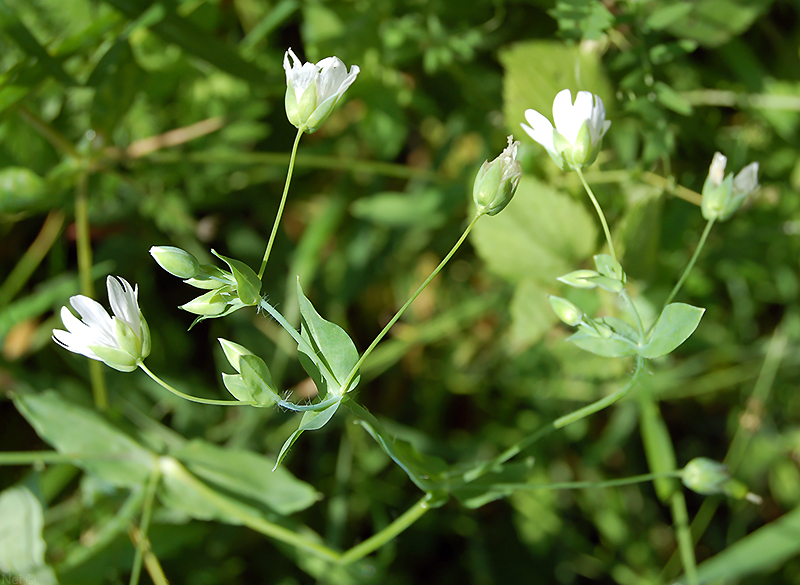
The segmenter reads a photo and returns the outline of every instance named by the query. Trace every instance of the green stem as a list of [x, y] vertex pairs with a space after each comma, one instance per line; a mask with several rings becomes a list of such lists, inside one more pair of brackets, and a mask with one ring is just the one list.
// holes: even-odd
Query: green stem
[[427, 286], [438, 274], [456, 252], [465, 240], [477, 222], [483, 214], [477, 213], [471, 221], [459, 239], [441, 262], [415, 292], [397, 312], [373, 341], [351, 370], [341, 387], [347, 389], [363, 363], [383, 338], [413, 302]]
[[292, 177], [298, 147], [300, 139], [303, 133], [302, 129], [299, 128], [293, 145], [290, 157], [287, 175], [282, 196], [267, 246], [258, 275], [258, 279], [262, 278], [266, 267], [283, 213]]
[[624, 398], [636, 385], [643, 371], [644, 358], [637, 356], [634, 374], [627, 384], [614, 393], [580, 409], [559, 418], [543, 427], [534, 433], [506, 450], [493, 460], [480, 464], [468, 472], [463, 474], [464, 481], [471, 482], [494, 469], [498, 469], [501, 465], [540, 440], [545, 436], [556, 430], [564, 427], [601, 410]]
[[691, 531], [689, 525], [685, 498], [682, 491], [678, 490], [671, 495], [671, 505], [672, 515], [676, 525], [676, 535], [681, 558], [685, 573], [688, 585], [699, 585], [694, 547]]
[[625, 300], [634, 316], [639, 334], [640, 338], [640, 343], [642, 347], [645, 344], [646, 336], [644, 329], [643, 323], [640, 315], [628, 293], [624, 289], [618, 294]]
[[252, 401], [222, 400], [206, 399], [189, 395], [179, 391], [162, 380], [149, 369], [142, 361], [137, 364], [148, 376], [161, 386], [175, 395], [192, 402], [209, 405], [230, 406], [246, 406], [255, 405], [256, 403]]
[[148, 536], [149, 526], [155, 495], [157, 485], [161, 475], [159, 466], [155, 465], [149, 479], [144, 500], [142, 515], [139, 528], [138, 540], [129, 585], [138, 585], [138, 583], [145, 552], [148, 547]]
[[319, 542], [315, 542], [297, 533], [254, 514], [253, 511], [219, 494], [186, 470], [178, 461], [168, 457], [166, 460], [170, 461], [168, 474], [180, 475], [180, 480], [187, 483], [227, 516], [239, 520], [244, 525], [264, 535], [306, 551], [310, 552], [321, 558], [336, 563], [340, 562], [341, 554]]
[[579, 167], [576, 171], [588, 195], [596, 210], [602, 225], [611, 255], [616, 263], [617, 259], [609, 228], [603, 212], [594, 194], [585, 179], [581, 169]]
[[53, 464], [63, 463], [72, 464], [79, 459], [78, 455], [64, 454], [54, 451], [23, 451], [21, 452], [4, 452], [0, 453], [0, 466], [9, 465], [30, 465], [38, 463]]
[[427, 494], [413, 506], [403, 514], [376, 534], [342, 554], [339, 560], [339, 564], [344, 565], [350, 564], [362, 558], [386, 544], [400, 534], [424, 515], [427, 511], [431, 509], [430, 502], [432, 498], [431, 494]]
[[680, 278], [672, 290], [664, 304], [664, 308], [672, 301], [679, 291], [688, 275], [693, 268], [705, 244], [706, 240], [715, 221], [715, 217], [708, 220], [697, 247], [693, 255]]
[[634, 373], [630, 381], [616, 392], [574, 412], [556, 419], [553, 424], [556, 430], [579, 420], [597, 412], [605, 408], [627, 396], [637, 383], [643, 371], [644, 359], [640, 356], [636, 356], [636, 364]]
[[[89, 219], [88, 214], [88, 172], [81, 172], [77, 179], [74, 207], [75, 211], [76, 243], [80, 287], [82, 294], [91, 298], [95, 298], [92, 274], [92, 266], [93, 262]], [[89, 364], [90, 379], [95, 405], [100, 410], [108, 409], [108, 398], [104, 372], [102, 363], [92, 359]]]
[[[663, 478], [678, 478], [682, 476], [683, 470], [675, 470], [677, 471], [644, 474], [625, 478], [595, 482], [589, 481], [546, 483], [539, 484], [523, 483], [515, 483], [503, 484], [505, 483], [492, 484], [492, 489], [515, 491], [553, 490], [572, 489], [608, 488], [635, 484]], [[485, 490], [485, 486], [475, 486], [475, 490]], [[467, 485], [461, 489], [469, 491], [471, 486]]]

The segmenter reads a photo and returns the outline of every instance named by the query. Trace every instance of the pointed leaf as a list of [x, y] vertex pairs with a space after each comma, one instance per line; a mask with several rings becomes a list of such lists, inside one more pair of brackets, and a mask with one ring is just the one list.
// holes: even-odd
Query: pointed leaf
[[[309, 344], [318, 352], [316, 356], [306, 356], [318, 365], [323, 376], [332, 375], [333, 379], [328, 382], [339, 389], [358, 360], [358, 353], [354, 344], [345, 331], [340, 327], [322, 318], [316, 311], [310, 301], [306, 298], [298, 280], [297, 289], [299, 306], [302, 318], [302, 327], [308, 337]], [[356, 375], [345, 391], [349, 391], [356, 387], [360, 376]]]
[[241, 375], [237, 374], [229, 374], [223, 373], [222, 376], [224, 385], [233, 397], [242, 402], [257, 402], [250, 387], [246, 385]]
[[666, 307], [661, 314], [655, 327], [649, 337], [649, 342], [638, 352], [645, 358], [652, 359], [667, 355], [683, 343], [695, 330], [699, 324], [705, 309], [682, 303], [672, 303]]
[[328, 423], [335, 413], [341, 403], [340, 399], [330, 406], [320, 411], [309, 411], [305, 412], [301, 419], [300, 425], [285, 442], [282, 447], [273, 470], [277, 469], [293, 444], [304, 431], [318, 430]]
[[261, 282], [256, 273], [247, 265], [237, 260], [225, 257], [212, 250], [212, 253], [225, 262], [229, 267], [237, 283], [237, 290], [239, 298], [244, 305], [251, 306], [257, 304], [260, 298]]
[[600, 325], [606, 325], [614, 332], [610, 338], [599, 336], [588, 326], [583, 327], [567, 340], [587, 351], [605, 357], [621, 357], [637, 354], [636, 343], [639, 334], [631, 325], [615, 317], [606, 317], [597, 320]]
[[256, 355], [242, 355], [239, 361], [241, 371], [242, 379], [245, 385], [250, 391], [255, 401], [261, 406], [269, 406], [281, 399], [275, 386], [268, 368], [264, 361]]

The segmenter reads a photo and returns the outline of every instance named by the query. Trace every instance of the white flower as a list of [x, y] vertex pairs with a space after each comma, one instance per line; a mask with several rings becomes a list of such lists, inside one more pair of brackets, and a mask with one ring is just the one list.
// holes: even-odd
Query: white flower
[[582, 168], [590, 165], [597, 157], [602, 139], [612, 123], [605, 120], [605, 109], [602, 99], [598, 96], [586, 91], [579, 91], [573, 104], [570, 89], [564, 89], [556, 95], [553, 105], [553, 115], [555, 126], [542, 114], [532, 109], [526, 110], [525, 117], [530, 126], [521, 123], [522, 128], [537, 142], [544, 147], [559, 167], [565, 170]]
[[484, 162], [475, 179], [473, 190], [473, 198], [480, 214], [495, 215], [504, 209], [513, 197], [522, 175], [521, 165], [516, 159], [519, 141], [513, 141], [513, 136], [508, 136], [508, 145], [495, 160]]
[[315, 64], [308, 62], [302, 63], [289, 48], [284, 55], [284, 68], [286, 73], [287, 87], [285, 102], [288, 119], [295, 127], [309, 133], [316, 131], [325, 121], [344, 93], [354, 81], [360, 70], [358, 66], [352, 66], [349, 73], [345, 64], [337, 57], [328, 57]]
[[150, 352], [150, 336], [148, 327], [138, 306], [138, 287], [133, 287], [125, 280], [119, 277], [108, 276], [107, 281], [108, 296], [114, 316], [109, 316], [108, 312], [96, 301], [83, 295], [78, 295], [70, 297], [70, 303], [80, 316], [82, 321], [75, 317], [68, 307], [62, 307], [61, 314], [62, 322], [67, 330], [53, 330], [53, 340], [66, 349], [92, 359], [102, 361], [112, 368], [126, 372], [135, 370], [138, 365]]
[[701, 210], [705, 219], [710, 220], [723, 221], [729, 219], [740, 206], [747, 195], [759, 187], [757, 176], [759, 165], [756, 161], [746, 166], [734, 177], [732, 173], [725, 176], [727, 158], [719, 152], [716, 152], [712, 159], [707, 178], [703, 186]]

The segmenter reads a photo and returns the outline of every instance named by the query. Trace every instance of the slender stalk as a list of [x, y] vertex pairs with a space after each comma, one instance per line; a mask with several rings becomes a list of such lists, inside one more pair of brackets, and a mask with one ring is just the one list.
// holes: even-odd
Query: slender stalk
[[645, 345], [646, 335], [644, 329], [643, 323], [641, 317], [639, 313], [627, 292], [623, 289], [619, 294], [625, 300], [634, 316], [639, 334], [640, 338], [640, 345]]
[[585, 179], [581, 169], [579, 167], [576, 171], [588, 195], [596, 210], [602, 225], [609, 248], [611, 256], [617, 261], [617, 258], [613, 244], [610, 232], [604, 213], [591, 189]]
[[430, 502], [432, 498], [431, 494], [427, 494], [413, 506], [403, 514], [376, 534], [342, 554], [339, 560], [339, 564], [344, 565], [350, 564], [362, 558], [386, 544], [400, 534], [424, 515], [427, 511], [431, 509]]
[[57, 464], [62, 463], [73, 464], [80, 457], [70, 454], [65, 454], [54, 451], [24, 451], [20, 452], [0, 452], [0, 466], [9, 465], [30, 465], [39, 463], [52, 464]]
[[670, 503], [671, 507], [672, 515], [676, 525], [676, 535], [681, 558], [688, 585], [699, 585], [697, 571], [697, 567], [692, 536], [689, 524], [685, 498], [682, 491], [678, 490], [672, 494]]
[[53, 210], [48, 215], [39, 233], [34, 241], [26, 251], [0, 286], [0, 306], [6, 305], [25, 284], [49, 251], [60, 233], [66, 217], [61, 210]]
[[346, 390], [349, 386], [362, 364], [372, 352], [378, 344], [413, 302], [436, 276], [452, 257], [463, 243], [477, 222], [483, 214], [477, 213], [471, 221], [459, 239], [441, 262], [415, 292], [397, 312], [373, 341], [351, 370], [341, 387]]
[[637, 356], [634, 374], [627, 384], [612, 394], [593, 403], [555, 420], [506, 450], [493, 460], [480, 464], [462, 475], [464, 481], [470, 482], [482, 476], [489, 471], [496, 469], [509, 460], [555, 430], [562, 428], [599, 411], [624, 398], [636, 385], [643, 371], [644, 358]]
[[[644, 474], [630, 477], [596, 482], [590, 481], [566, 482], [533, 484], [529, 483], [515, 483], [503, 484], [505, 483], [492, 484], [492, 488], [500, 490], [528, 491], [545, 490], [585, 489], [600, 488], [608, 488], [629, 485], [651, 481], [662, 478], [678, 478], [682, 476], [683, 470], [675, 470], [677, 471]], [[480, 490], [485, 489], [485, 486], [476, 486], [475, 489]], [[471, 486], [467, 485], [464, 489], [469, 490]]]
[[146, 549], [149, 548], [148, 534], [149, 526], [155, 495], [156, 488], [161, 475], [159, 466], [155, 465], [149, 479], [144, 500], [142, 515], [139, 528], [138, 540], [129, 585], [138, 585], [142, 563]]
[[139, 362], [138, 366], [152, 379], [161, 386], [175, 395], [192, 402], [209, 405], [228, 406], [249, 406], [257, 404], [252, 401], [224, 400], [218, 400], [201, 398], [192, 396], [179, 391], [162, 380], [148, 368], [143, 362]]
[[287, 175], [282, 196], [267, 246], [258, 275], [258, 279], [262, 278], [266, 267], [283, 213], [292, 177], [298, 147], [300, 139], [303, 133], [302, 129], [299, 128], [293, 145], [290, 157]]
[[664, 304], [665, 307], [667, 305], [672, 301], [679, 291], [688, 275], [693, 268], [704, 246], [711, 229], [714, 226], [715, 218], [709, 219], [701, 236], [700, 240], [694, 253], [679, 280], [674, 287]]
[[[74, 206], [75, 210], [76, 242], [80, 287], [82, 294], [91, 298], [95, 297], [92, 276], [92, 266], [93, 262], [89, 219], [88, 214], [88, 172], [83, 172], [78, 176]], [[108, 398], [102, 362], [90, 360], [89, 367], [90, 379], [95, 405], [100, 410], [108, 409]]]
[[637, 356], [635, 370], [631, 380], [623, 387], [612, 394], [574, 412], [556, 419], [553, 424], [556, 429], [564, 427], [599, 411], [624, 398], [636, 385], [643, 371], [644, 360], [641, 356]]

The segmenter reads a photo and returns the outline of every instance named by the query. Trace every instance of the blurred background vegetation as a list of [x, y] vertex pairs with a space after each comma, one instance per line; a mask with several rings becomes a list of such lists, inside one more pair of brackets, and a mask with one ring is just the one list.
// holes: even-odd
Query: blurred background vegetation
[[[193, 318], [178, 309], [194, 292], [158, 268], [146, 251], [153, 245], [179, 245], [209, 263], [210, 248], [258, 267], [279, 201], [294, 131], [284, 114], [283, 52], [289, 47], [311, 62], [333, 54], [362, 72], [322, 130], [303, 138], [286, 213], [262, 290], [295, 323], [299, 311], [292, 295], [297, 277], [321, 314], [345, 328], [362, 351], [445, 254], [472, 215], [471, 184], [480, 163], [499, 154], [509, 133], [518, 134], [526, 177], [507, 211], [481, 221], [469, 241], [365, 364], [357, 398], [395, 434], [450, 462], [487, 460], [550, 420], [614, 390], [630, 375], [631, 362], [591, 356], [568, 344], [547, 303], [547, 293], [568, 296], [590, 312], [616, 313], [614, 298], [565, 290], [553, 278], [589, 263], [603, 240], [576, 176], [562, 173], [518, 127], [527, 107], [549, 115], [554, 95], [564, 87], [601, 94], [612, 122], [601, 157], [587, 174], [611, 222], [641, 312], [656, 312], [694, 250], [704, 224], [696, 199], [715, 150], [728, 155], [730, 171], [759, 160], [762, 189], [729, 222], [717, 226], [678, 300], [708, 308], [698, 330], [675, 354], [654, 363], [630, 399], [548, 437], [527, 452], [537, 481], [599, 480], [640, 474], [665, 465], [642, 445], [643, 417], [668, 434], [678, 468], [697, 455], [729, 461], [736, 476], [765, 498], [763, 506], [687, 494], [690, 519], [702, 508], [709, 521], [695, 550], [700, 563], [795, 509], [800, 502], [799, 294], [800, 210], [800, 3], [795, 0], [496, 0], [487, 2], [396, 0], [0, 0], [0, 389], [0, 444], [5, 452], [48, 448], [8, 398], [53, 389], [69, 403], [92, 406], [89, 361], [62, 350], [49, 339], [61, 305], [80, 291], [75, 216], [87, 205], [97, 298], [105, 305], [104, 275], [117, 273], [135, 284], [154, 339], [148, 366], [191, 395], [226, 398], [219, 374], [226, 368], [215, 338], [233, 339], [263, 356], [282, 386], [302, 395], [309, 384], [277, 324], [248, 310], [186, 330]], [[172, 583], [475, 583], [668, 583], [680, 572], [668, 498], [647, 483], [623, 488], [520, 492], [472, 511], [453, 501], [427, 515], [357, 571], [334, 573], [246, 528], [188, 519], [160, 504], [150, 533], [154, 551]], [[288, 521], [310, 525], [332, 546], [346, 548], [374, 533], [419, 498], [419, 491], [360, 427], [341, 411], [324, 430], [302, 436], [283, 465], [325, 497]], [[111, 407], [104, 416], [143, 441], [173, 434], [274, 456], [298, 420], [282, 410], [207, 407], [177, 400], [140, 374], [103, 370]], [[61, 464], [43, 468], [3, 467], [0, 489], [35, 478], [46, 509], [47, 558], [63, 583], [126, 583], [134, 552], [126, 532], [82, 564], [61, 571], [58, 564], [119, 509], [125, 492]], [[714, 573], [725, 582], [800, 584], [800, 540], [775, 534], [750, 550], [751, 566]]]

